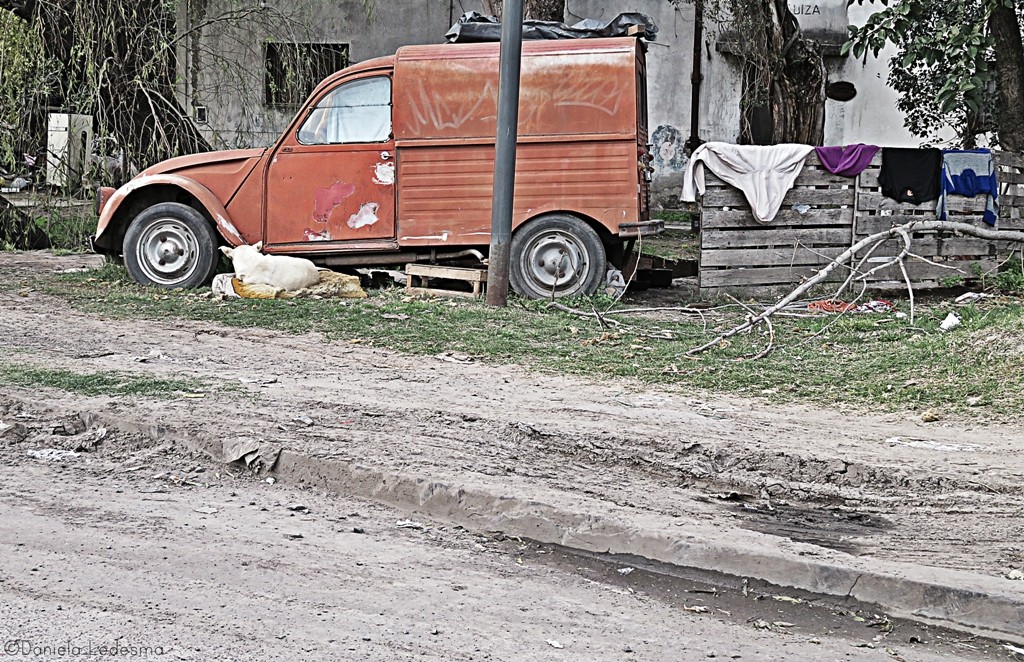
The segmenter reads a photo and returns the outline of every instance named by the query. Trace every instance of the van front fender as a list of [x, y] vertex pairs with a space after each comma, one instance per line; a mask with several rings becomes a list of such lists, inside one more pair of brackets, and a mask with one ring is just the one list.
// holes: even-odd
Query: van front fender
[[168, 199], [165, 193], [157, 194], [158, 190], [166, 191], [168, 187], [187, 193], [203, 208], [198, 210], [210, 218], [225, 241], [234, 246], [247, 243], [233, 224], [222, 202], [206, 187], [189, 178], [172, 174], [155, 174], [137, 177], [115, 191], [100, 209], [96, 234], [92, 241], [95, 246], [112, 250], [118, 249], [111, 243], [119, 240], [115, 237], [123, 236], [126, 225], [133, 219], [128, 217], [130, 210], [139, 208], [136, 203], [142, 203], [142, 208], [160, 202], [177, 201], [173, 198]]

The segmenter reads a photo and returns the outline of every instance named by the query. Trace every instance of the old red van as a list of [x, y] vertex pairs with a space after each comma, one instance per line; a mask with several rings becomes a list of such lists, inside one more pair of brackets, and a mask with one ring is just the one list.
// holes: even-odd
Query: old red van
[[[130, 275], [140, 283], [170, 288], [199, 286], [211, 278], [217, 266], [219, 244], [264, 243], [266, 253], [300, 255], [326, 266], [366, 265], [484, 258], [489, 244], [496, 116], [499, 43], [418, 45], [344, 69], [321, 83], [278, 141], [270, 148], [203, 153], [171, 159], [149, 168], [119, 189], [99, 190], [100, 217], [93, 245], [98, 252], [122, 255]], [[621, 265], [637, 236], [659, 232], [663, 224], [649, 218], [645, 45], [634, 37], [529, 42], [524, 43], [510, 281], [516, 292], [531, 297], [593, 293], [603, 281], [608, 264]]]

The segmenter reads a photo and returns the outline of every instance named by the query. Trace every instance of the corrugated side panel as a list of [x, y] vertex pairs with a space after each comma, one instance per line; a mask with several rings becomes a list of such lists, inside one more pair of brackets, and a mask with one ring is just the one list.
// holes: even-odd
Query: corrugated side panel
[[[636, 143], [631, 139], [614, 141], [520, 144], [518, 149], [514, 217], [514, 226], [542, 213], [550, 211], [569, 211], [593, 218], [615, 233], [620, 222], [637, 222], [638, 181]], [[398, 240], [403, 245], [436, 244], [439, 240], [447, 245], [487, 244], [489, 240], [493, 178], [494, 147], [489, 145], [463, 146], [401, 147], [398, 151]]]

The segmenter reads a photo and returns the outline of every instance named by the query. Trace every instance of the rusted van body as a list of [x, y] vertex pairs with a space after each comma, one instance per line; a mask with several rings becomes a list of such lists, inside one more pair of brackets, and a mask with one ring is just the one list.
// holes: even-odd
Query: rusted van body
[[[100, 253], [122, 253], [131, 275], [140, 282], [167, 287], [197, 286], [211, 277], [216, 265], [216, 244], [264, 243], [265, 252], [305, 256], [323, 265], [394, 264], [411, 261], [456, 259], [485, 252], [489, 243], [497, 95], [498, 43], [407, 46], [394, 56], [367, 61], [338, 72], [320, 84], [279, 141], [269, 149], [222, 151], [175, 158], [151, 167], [119, 189], [99, 191], [100, 220], [93, 244]], [[604, 278], [605, 265], [623, 260], [623, 244], [662, 227], [648, 215], [645, 45], [636, 38], [525, 42], [523, 52], [511, 278], [513, 286], [524, 295], [592, 293]]]

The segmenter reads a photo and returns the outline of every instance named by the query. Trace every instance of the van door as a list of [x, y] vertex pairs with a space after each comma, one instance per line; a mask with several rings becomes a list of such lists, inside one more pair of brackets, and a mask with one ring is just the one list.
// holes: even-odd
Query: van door
[[389, 239], [395, 237], [395, 186], [394, 139], [392, 133], [391, 79], [385, 74], [346, 81], [326, 92], [315, 104], [296, 132], [284, 138], [266, 168], [265, 233], [267, 246], [287, 244], [311, 244], [306, 248], [313, 249], [316, 242], [350, 242]]

